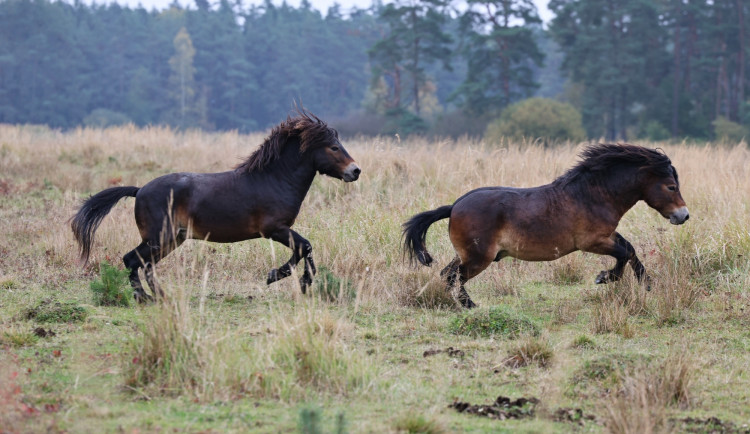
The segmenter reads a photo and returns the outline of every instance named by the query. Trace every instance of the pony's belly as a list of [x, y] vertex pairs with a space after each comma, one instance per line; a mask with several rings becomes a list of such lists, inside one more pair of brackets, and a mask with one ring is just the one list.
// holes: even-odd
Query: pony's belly
[[528, 249], [519, 249], [515, 251], [508, 251], [507, 256], [526, 261], [553, 261], [572, 252], [567, 250], [556, 249], [551, 249], [540, 250]]
[[499, 247], [499, 251], [505, 251], [507, 256], [526, 261], [550, 261], [555, 260], [576, 250], [573, 244], [567, 240], [552, 240], [546, 239], [542, 240], [531, 237], [524, 237], [526, 239], [504, 240]]

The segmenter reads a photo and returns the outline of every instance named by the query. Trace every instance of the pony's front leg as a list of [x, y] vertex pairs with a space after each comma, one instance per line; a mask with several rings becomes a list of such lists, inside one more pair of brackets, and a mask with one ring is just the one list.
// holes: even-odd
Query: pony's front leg
[[289, 247], [292, 251], [292, 256], [286, 263], [277, 269], [272, 269], [269, 273], [267, 280], [268, 285], [291, 275], [293, 269], [303, 257], [305, 260], [305, 270], [300, 280], [302, 292], [305, 293], [308, 285], [312, 282], [312, 277], [316, 272], [314, 263], [312, 260], [312, 248], [308, 240], [289, 228], [284, 228], [278, 230], [271, 234], [270, 238]]
[[585, 251], [613, 256], [617, 260], [613, 269], [601, 271], [595, 280], [595, 284], [600, 284], [617, 281], [621, 278], [626, 264], [630, 263], [639, 282], [647, 284], [647, 290], [650, 290], [649, 280], [645, 272], [645, 268], [638, 258], [634, 248], [631, 243], [621, 236], [618, 232], [614, 232], [611, 237], [589, 249], [585, 249]]

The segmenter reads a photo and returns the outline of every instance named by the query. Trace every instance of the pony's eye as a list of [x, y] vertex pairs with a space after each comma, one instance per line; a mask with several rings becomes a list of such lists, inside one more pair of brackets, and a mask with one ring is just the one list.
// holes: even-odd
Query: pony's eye
[[339, 147], [338, 146], [334, 146], [330, 148], [333, 152], [334, 150], [334, 152], [339, 150]]
[[668, 190], [673, 192], [676, 191], [676, 186], [672, 185], [667, 187]]

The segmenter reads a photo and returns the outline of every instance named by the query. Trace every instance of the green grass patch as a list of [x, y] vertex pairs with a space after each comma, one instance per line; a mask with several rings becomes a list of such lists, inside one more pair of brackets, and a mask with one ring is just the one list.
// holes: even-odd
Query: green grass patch
[[40, 322], [67, 323], [84, 321], [88, 315], [88, 311], [83, 307], [74, 302], [67, 302], [63, 303], [50, 300], [43, 300], [35, 307], [27, 309], [25, 316], [28, 319]]
[[133, 299], [133, 291], [128, 278], [130, 272], [128, 269], [120, 270], [105, 261], [100, 264], [100, 277], [91, 282], [90, 288], [93, 293], [94, 300], [94, 304], [101, 306], [116, 306], [129, 307]]
[[457, 315], [451, 321], [448, 328], [451, 333], [478, 337], [505, 336], [512, 339], [524, 335], [538, 336], [540, 332], [541, 327], [538, 322], [519, 312], [515, 311], [505, 305], [491, 307], [487, 310], [479, 309]]

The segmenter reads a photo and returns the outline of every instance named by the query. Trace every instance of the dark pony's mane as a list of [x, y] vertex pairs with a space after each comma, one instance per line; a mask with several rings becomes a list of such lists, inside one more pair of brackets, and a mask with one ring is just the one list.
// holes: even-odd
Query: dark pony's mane
[[650, 172], [659, 176], [668, 176], [673, 175], [677, 182], [677, 172], [671, 164], [671, 160], [660, 150], [627, 144], [600, 144], [586, 147], [579, 155], [582, 160], [575, 166], [556, 179], [554, 183], [560, 185], [566, 185], [577, 180], [585, 178], [588, 182], [610, 177], [613, 171], [619, 168], [626, 167]]
[[255, 152], [235, 168], [237, 171], [244, 172], [261, 171], [273, 162], [279, 159], [282, 151], [290, 139], [298, 137], [300, 145], [300, 153], [322, 146], [338, 138], [337, 132], [316, 116], [303, 108], [297, 108], [295, 117], [287, 116], [286, 120], [274, 127], [269, 135]]

